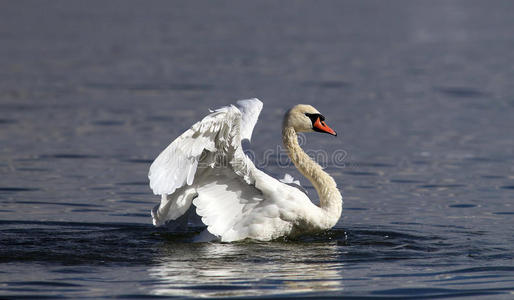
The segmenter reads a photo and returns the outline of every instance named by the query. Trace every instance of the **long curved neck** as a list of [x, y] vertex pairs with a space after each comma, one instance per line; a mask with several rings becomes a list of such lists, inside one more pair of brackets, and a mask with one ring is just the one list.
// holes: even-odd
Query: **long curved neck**
[[329, 218], [335, 219], [334, 224], [340, 217], [342, 210], [342, 197], [333, 178], [322, 169], [320, 165], [313, 160], [303, 151], [298, 142], [298, 138], [295, 130], [291, 127], [284, 127], [282, 133], [283, 143], [291, 160], [299, 171], [313, 184], [318, 194], [320, 201], [320, 207]]

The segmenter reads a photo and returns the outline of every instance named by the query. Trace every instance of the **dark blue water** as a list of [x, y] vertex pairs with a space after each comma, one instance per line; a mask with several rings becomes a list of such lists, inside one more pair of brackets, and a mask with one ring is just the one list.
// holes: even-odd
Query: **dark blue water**
[[[512, 299], [514, 295], [514, 71], [514, 5], [509, 1], [371, 1], [147, 2], [3, 1], [0, 5], [0, 298], [106, 298], [267, 296], [271, 297], [462, 298]], [[281, 161], [280, 129], [283, 112], [296, 103], [310, 103], [320, 110], [340, 136], [305, 135], [304, 147], [309, 151], [324, 150], [323, 164], [342, 189], [344, 200], [343, 217], [334, 229], [318, 235], [269, 242], [191, 243], [198, 228], [174, 233], [152, 227], [149, 211], [158, 201], [148, 187], [147, 173], [150, 163], [169, 142], [212, 109], [248, 97], [259, 97], [265, 104], [251, 144], [257, 165], [279, 178], [286, 172], [301, 176]], [[305, 179], [299, 178], [312, 196], [315, 192]], [[334, 153], [345, 153], [335, 160]]]

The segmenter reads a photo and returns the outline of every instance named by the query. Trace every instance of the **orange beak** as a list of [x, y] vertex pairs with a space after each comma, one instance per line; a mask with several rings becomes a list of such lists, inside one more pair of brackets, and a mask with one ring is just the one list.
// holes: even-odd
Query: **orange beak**
[[316, 130], [317, 128], [317, 131], [324, 132], [332, 135], [337, 136], [337, 133], [327, 125], [326, 125], [324, 121], [321, 121], [319, 117], [316, 120], [313, 125]]

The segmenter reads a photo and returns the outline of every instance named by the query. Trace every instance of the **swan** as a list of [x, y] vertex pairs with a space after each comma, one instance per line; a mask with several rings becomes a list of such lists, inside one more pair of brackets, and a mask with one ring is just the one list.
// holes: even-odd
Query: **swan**
[[151, 165], [148, 176], [153, 194], [161, 196], [160, 203], [151, 210], [154, 226], [167, 225], [185, 214], [194, 205], [196, 212], [206, 226], [207, 231], [223, 242], [229, 242], [247, 239], [267, 241], [282, 237], [322, 231], [332, 228], [338, 221], [341, 215], [343, 202], [341, 194], [333, 178], [327, 173], [300, 148], [297, 132], [321, 132], [336, 136], [336, 132], [327, 125], [324, 117], [320, 112], [310, 105], [299, 104], [288, 110], [283, 119], [282, 130], [283, 143], [289, 157], [299, 171], [312, 183], [318, 194], [320, 201], [320, 206], [313, 204], [305, 193], [300, 189], [280, 180], [275, 179], [257, 168], [243, 150], [241, 143], [243, 139], [251, 140], [252, 132], [263, 106], [259, 99], [238, 100], [236, 105], [231, 105], [216, 109], [177, 138], [157, 156]]

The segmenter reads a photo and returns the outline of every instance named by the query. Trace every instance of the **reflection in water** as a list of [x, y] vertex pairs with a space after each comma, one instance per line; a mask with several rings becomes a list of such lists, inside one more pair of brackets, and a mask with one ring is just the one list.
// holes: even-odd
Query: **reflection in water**
[[160, 262], [149, 269], [150, 276], [159, 280], [154, 286], [152, 293], [156, 295], [179, 296], [242, 296], [278, 294], [287, 293], [340, 291], [343, 289], [341, 272], [344, 265], [338, 257], [338, 246], [334, 243], [239, 243], [233, 244], [215, 243], [193, 244], [175, 244], [170, 243], [164, 247]]

